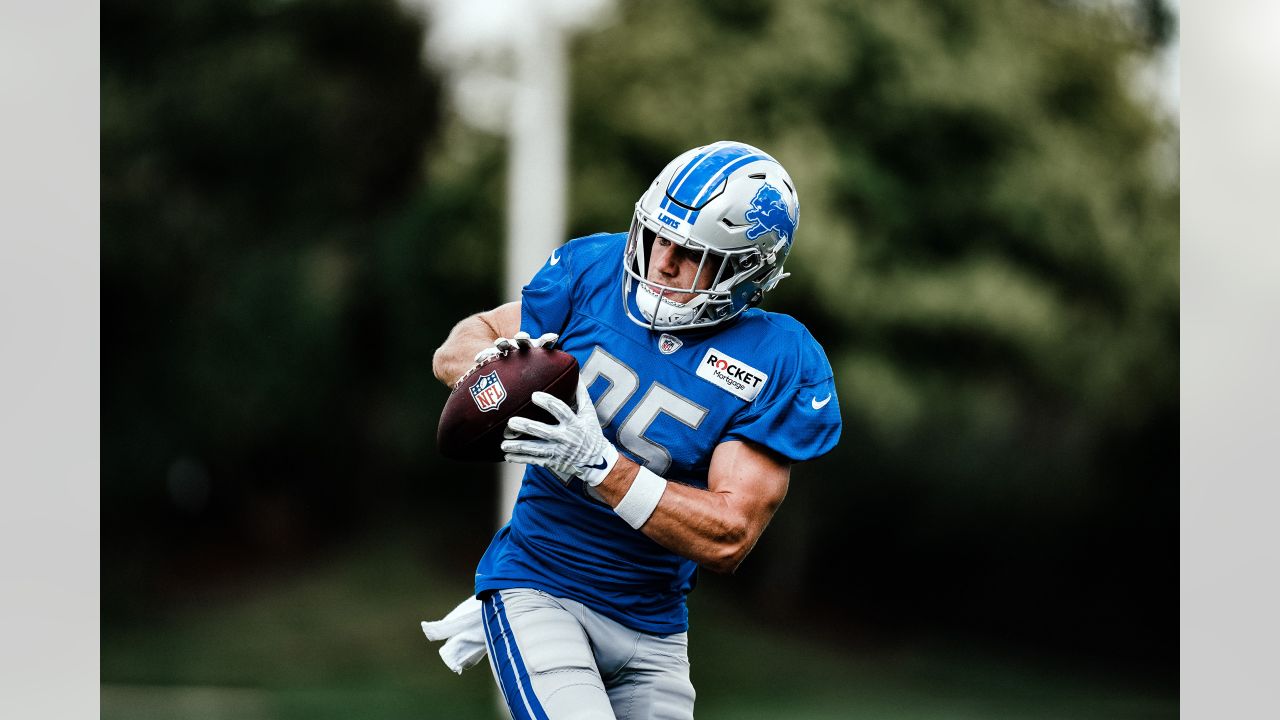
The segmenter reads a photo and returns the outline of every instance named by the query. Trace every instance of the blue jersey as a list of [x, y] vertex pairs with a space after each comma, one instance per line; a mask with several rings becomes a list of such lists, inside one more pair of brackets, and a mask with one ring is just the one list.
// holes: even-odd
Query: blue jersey
[[[640, 327], [624, 315], [621, 277], [626, 234], [597, 234], [572, 241], [557, 249], [523, 291], [521, 329], [535, 337], [546, 332], [560, 333], [559, 347], [579, 360], [581, 379], [588, 384], [605, 435], [621, 453], [666, 479], [705, 489], [712, 452], [720, 443], [737, 439], [757, 443], [796, 463], [827, 453], [839, 439], [841, 423], [831, 368], [822, 348], [801, 323], [786, 315], [751, 308], [727, 323], [697, 332], [663, 333]], [[524, 586], [574, 599], [632, 629], [657, 635], [687, 630], [685, 598], [695, 583], [696, 564], [669, 551], [631, 527], [576, 478], [564, 481], [545, 468], [529, 465], [526, 470], [510, 522], [497, 533], [477, 568], [476, 593]]]

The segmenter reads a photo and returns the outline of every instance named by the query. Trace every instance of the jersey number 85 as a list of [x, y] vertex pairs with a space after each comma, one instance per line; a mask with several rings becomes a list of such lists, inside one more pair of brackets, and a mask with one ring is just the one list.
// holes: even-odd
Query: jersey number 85
[[[658, 475], [664, 475], [671, 465], [671, 456], [667, 448], [646, 437], [645, 433], [660, 414], [665, 414], [695, 431], [709, 413], [707, 409], [680, 395], [655, 380], [620, 425], [617, 432], [617, 442], [632, 455], [640, 459], [646, 468]], [[601, 427], [607, 427], [640, 386], [639, 376], [632, 368], [597, 346], [581, 370], [580, 379], [588, 388], [601, 376], [609, 383], [603, 394], [594, 402]]]

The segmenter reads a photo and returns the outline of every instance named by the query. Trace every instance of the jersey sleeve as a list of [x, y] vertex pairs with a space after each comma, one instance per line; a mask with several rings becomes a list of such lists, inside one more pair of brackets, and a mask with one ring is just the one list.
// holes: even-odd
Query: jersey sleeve
[[808, 461], [829, 452], [839, 440], [842, 424], [835, 384], [829, 364], [820, 346], [810, 337], [807, 341], [812, 345], [800, 353], [800, 366], [780, 378], [781, 382], [745, 409], [726, 433], [725, 440], [747, 440], [764, 446], [794, 462]]
[[562, 333], [568, 321], [572, 309], [574, 276], [571, 270], [572, 244], [566, 244], [554, 250], [540, 269], [522, 290], [521, 305], [521, 329], [534, 337], [544, 333]]

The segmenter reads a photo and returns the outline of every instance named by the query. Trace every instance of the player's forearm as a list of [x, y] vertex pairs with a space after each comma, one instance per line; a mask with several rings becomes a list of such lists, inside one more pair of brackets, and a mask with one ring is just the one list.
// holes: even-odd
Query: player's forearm
[[[692, 560], [716, 572], [732, 573], [751, 550], [763, 529], [754, 527], [748, 513], [738, 508], [730, 493], [714, 492], [668, 481], [661, 498], [651, 516], [640, 529], [644, 534], [672, 552]], [[640, 467], [625, 457], [620, 457], [609, 477], [595, 489], [611, 506], [616, 507], [628, 493]]]
[[467, 317], [454, 326], [446, 340], [434, 353], [432, 365], [435, 377], [449, 387], [470, 370], [479, 351], [491, 345], [500, 337], [511, 337], [519, 328], [520, 304], [516, 301], [491, 310]]
[[483, 319], [482, 315], [473, 315], [461, 321], [454, 327], [445, 341], [434, 353], [432, 365], [434, 376], [445, 385], [451, 386], [473, 366], [476, 353], [485, 347], [491, 345], [500, 335]]
[[710, 491], [668, 481], [662, 500], [641, 531], [659, 544], [716, 572], [733, 573], [753, 548], [760, 533], [753, 528], [745, 513], [739, 511], [728, 494]]

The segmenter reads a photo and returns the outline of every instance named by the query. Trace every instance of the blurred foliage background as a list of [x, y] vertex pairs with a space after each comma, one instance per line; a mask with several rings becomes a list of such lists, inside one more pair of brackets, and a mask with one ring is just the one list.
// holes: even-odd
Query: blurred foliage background
[[[726, 137], [759, 145], [783, 161], [800, 188], [802, 219], [788, 279], [765, 304], [802, 319], [824, 345], [835, 368], [846, 429], [840, 446], [823, 460], [797, 467], [787, 502], [737, 577], [704, 576], [691, 601], [699, 717], [1175, 717], [1177, 712], [1178, 124], [1147, 99], [1134, 78], [1175, 36], [1175, 18], [1160, 0], [1106, 3], [1043, 0], [840, 2], [836, 0], [624, 1], [611, 19], [571, 45], [569, 236], [625, 229], [637, 195], [680, 150]], [[492, 717], [488, 674], [450, 675], [415, 626], [459, 601], [493, 529], [496, 472], [442, 460], [432, 445], [446, 390], [430, 376], [430, 354], [460, 317], [500, 303], [505, 141], [465, 126], [449, 108], [438, 73], [422, 62], [424, 21], [403, 6], [382, 0], [107, 0], [102, 6], [102, 664], [104, 717]]]

